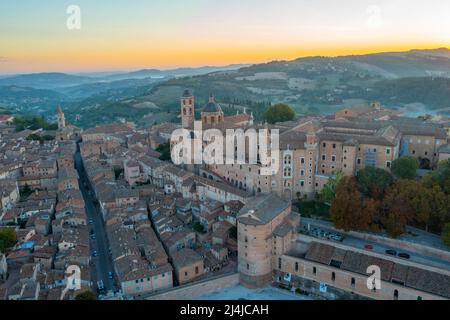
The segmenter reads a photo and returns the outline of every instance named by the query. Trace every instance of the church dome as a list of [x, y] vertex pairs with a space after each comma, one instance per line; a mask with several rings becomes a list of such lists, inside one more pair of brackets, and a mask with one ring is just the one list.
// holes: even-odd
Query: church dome
[[185, 89], [183, 93], [182, 97], [186, 97], [186, 98], [188, 97], [192, 97], [192, 94], [190, 90], [189, 89]]
[[212, 113], [217, 112], [221, 112], [222, 110], [219, 104], [216, 103], [213, 95], [211, 95], [209, 99], [209, 102], [204, 106], [203, 111], [204, 112], [210, 112]]

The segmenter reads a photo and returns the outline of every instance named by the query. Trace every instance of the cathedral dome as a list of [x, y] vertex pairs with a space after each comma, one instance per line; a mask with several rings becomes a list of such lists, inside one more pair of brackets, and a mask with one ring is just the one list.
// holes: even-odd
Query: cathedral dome
[[191, 97], [193, 96], [190, 90], [189, 89], [185, 89], [183, 93], [182, 97]]
[[216, 103], [213, 95], [211, 95], [209, 99], [209, 102], [204, 106], [203, 111], [204, 112], [210, 112], [212, 113], [217, 112], [221, 112], [222, 110], [219, 104]]

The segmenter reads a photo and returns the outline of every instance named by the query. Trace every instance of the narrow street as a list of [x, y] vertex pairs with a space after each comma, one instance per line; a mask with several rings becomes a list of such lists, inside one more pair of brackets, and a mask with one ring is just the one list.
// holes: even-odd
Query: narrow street
[[[94, 194], [90, 187], [80, 154], [79, 145], [77, 145], [77, 151], [75, 155], [75, 165], [79, 175], [79, 184], [85, 203], [88, 221], [88, 225], [90, 232], [91, 260], [92, 267], [91, 265], [92, 280], [94, 283], [95, 288], [97, 288], [97, 282], [102, 280], [105, 288], [105, 294], [109, 291], [117, 292], [119, 288], [113, 279], [110, 279], [109, 274], [110, 272], [114, 273], [114, 268], [111, 256], [109, 252], [109, 246], [105, 226], [101, 212], [95, 201]], [[96, 257], [92, 256], [94, 252], [96, 252]]]

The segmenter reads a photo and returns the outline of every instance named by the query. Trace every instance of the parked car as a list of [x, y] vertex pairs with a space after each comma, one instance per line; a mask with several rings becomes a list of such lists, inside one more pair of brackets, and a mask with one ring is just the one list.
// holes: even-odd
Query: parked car
[[94, 251], [92, 254], [93, 257], [97, 257], [98, 255], [97, 251]]
[[344, 238], [342, 235], [335, 234], [331, 234], [333, 235], [330, 235], [330, 239], [336, 241], [342, 242]]
[[94, 222], [93, 221], [93, 219], [89, 219], [89, 223], [91, 226]]
[[97, 289], [99, 294], [105, 293], [105, 288], [102, 280], [101, 280], [97, 282]]
[[373, 245], [367, 244], [363, 247], [367, 250], [373, 250]]
[[96, 240], [96, 237], [94, 233], [92, 236], [91, 234], [91, 239], [94, 240]]
[[114, 277], [113, 272], [108, 272], [108, 277], [109, 279], [113, 279]]
[[394, 250], [389, 250], [391, 249], [385, 251], [385, 253], [389, 255], [396, 256], [397, 254], [398, 253]]
[[400, 253], [399, 252], [398, 257], [405, 259], [410, 259], [410, 255], [406, 253]]

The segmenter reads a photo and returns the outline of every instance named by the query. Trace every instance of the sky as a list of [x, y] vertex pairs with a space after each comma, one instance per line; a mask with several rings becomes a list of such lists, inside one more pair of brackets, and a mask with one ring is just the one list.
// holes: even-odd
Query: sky
[[[257, 63], [275, 60], [288, 60], [311, 55], [340, 55], [446, 47], [450, 47], [450, 1], [445, 0], [248, 0], [31, 0], [0, 1], [0, 74], [38, 72], [67, 72], [129, 70], [145, 68], [159, 68], [164, 69], [189, 66], [222, 65], [241, 63]], [[79, 9], [79, 18], [73, 11], [66, 13], [70, 5], [76, 5]], [[68, 29], [68, 19], [71, 27], [80, 21], [79, 29]]]

